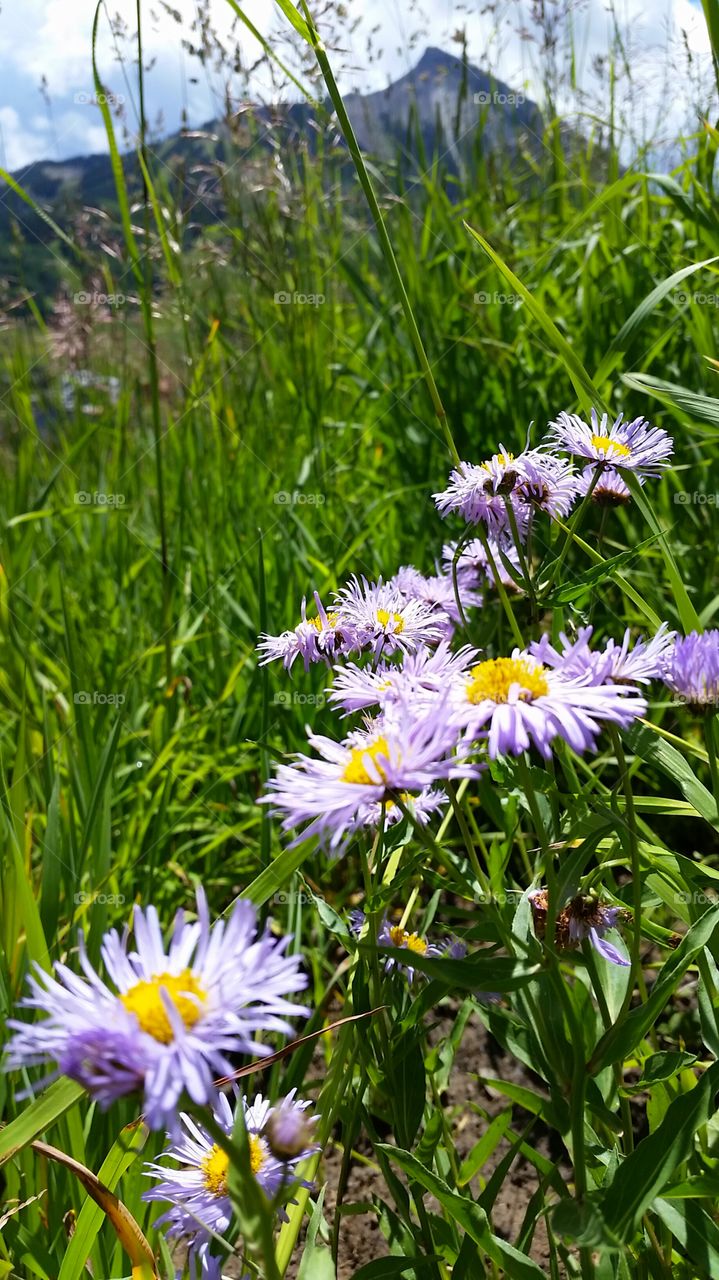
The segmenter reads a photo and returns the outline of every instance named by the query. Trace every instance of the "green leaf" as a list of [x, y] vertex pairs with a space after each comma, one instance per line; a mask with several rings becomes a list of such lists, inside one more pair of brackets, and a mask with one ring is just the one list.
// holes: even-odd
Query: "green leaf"
[[129, 250], [132, 270], [140, 286], [144, 284], [140, 262], [140, 257], [132, 225], [123, 164], [116, 142], [110, 105], [111, 98], [105, 89], [99, 75], [97, 64], [96, 50], [99, 20], [102, 4], [98, 2], [94, 17], [91, 40], [93, 75], [97, 102], [101, 112], [107, 136], [110, 159], [125, 242]]
[[603, 561], [581, 574], [574, 576], [571, 581], [561, 586], [542, 602], [545, 606], [561, 605], [573, 601], [593, 587], [614, 576], [618, 570], [635, 561], [638, 553], [644, 548], [657, 542], [657, 536], [653, 535], [640, 542], [630, 549]]
[[606, 1194], [599, 1199], [602, 1216], [610, 1232], [624, 1243], [631, 1240], [643, 1215], [668, 1182], [675, 1169], [692, 1155], [696, 1131], [707, 1122], [714, 1110], [715, 1095], [719, 1087], [719, 1062], [715, 1062], [703, 1075], [693, 1089], [677, 1098], [671, 1103], [661, 1124], [650, 1136], [644, 1139], [619, 1167]]
[[320, 1227], [323, 1223], [323, 1204], [326, 1188], [323, 1187], [314, 1206], [307, 1230], [307, 1236], [296, 1280], [336, 1280], [336, 1274], [331, 1252], [326, 1246], [317, 1243], [317, 1237]]
[[[460, 960], [430, 957], [413, 952], [409, 953], [406, 948], [378, 947], [377, 951], [402, 964], [407, 964], [450, 987], [473, 992], [489, 993], [513, 991], [529, 983], [541, 969], [540, 965], [512, 957], [475, 954]], [[368, 946], [361, 946], [359, 950], [369, 950]]]
[[[309, 842], [304, 842], [299, 846], [285, 849], [242, 891], [241, 898], [248, 898], [258, 907], [262, 906], [276, 893], [285, 887], [290, 877], [313, 851], [314, 846]], [[234, 902], [229, 905], [224, 914], [228, 914], [234, 906]]]
[[390, 1160], [399, 1165], [411, 1180], [417, 1183], [436, 1198], [454, 1222], [471, 1237], [497, 1266], [502, 1267], [513, 1280], [539, 1280], [543, 1273], [537, 1264], [509, 1244], [493, 1234], [485, 1211], [472, 1199], [454, 1192], [443, 1180], [408, 1152], [389, 1145], [377, 1144], [377, 1148]]
[[485, 1132], [461, 1164], [457, 1180], [459, 1187], [466, 1186], [492, 1155], [508, 1130], [512, 1120], [512, 1110], [510, 1106], [501, 1112], [493, 1119]]
[[405, 1033], [392, 1042], [391, 1054], [387, 1066], [387, 1082], [394, 1098], [394, 1120], [397, 1138], [402, 1146], [411, 1147], [415, 1140], [422, 1120], [426, 1097], [426, 1079], [424, 1059], [422, 1051], [422, 1037], [413, 1030]]
[[[272, 43], [265, 38], [240, 7], [236, 0], [226, 0], [233, 11], [242, 22], [256, 41], [260, 44], [268, 58], [274, 61], [283, 73], [295, 86], [309, 102], [318, 105], [316, 99], [294, 74], [287, 64], [280, 59]], [[281, 6], [295, 29], [308, 40], [309, 32], [296, 9], [289, 5], [287, 9], [282, 4]]]
[[74, 1081], [63, 1078], [53, 1083], [15, 1119], [0, 1130], [0, 1166], [45, 1132], [84, 1095], [84, 1091], [80, 1085]]
[[[660, 402], [677, 409], [705, 423], [711, 423], [719, 429], [719, 400], [696, 392], [676, 384], [643, 373], [629, 373], [622, 376], [622, 381], [633, 390], [651, 396]], [[716, 433], [708, 428], [705, 433], [713, 437]]]
[[308, 44], [312, 44], [311, 34], [307, 23], [303, 20], [295, 6], [291, 2], [291, 0], [276, 0], [277, 4], [288, 19], [294, 28], [303, 38]]
[[714, 825], [719, 821], [716, 803], [713, 796], [698, 779], [683, 755], [663, 739], [649, 726], [636, 724], [625, 735], [625, 741], [629, 749], [648, 763], [653, 765], [678, 786], [685, 798], [701, 816]]
[[603, 358], [595, 376], [595, 382], [599, 385], [610, 375], [622, 354], [644, 322], [653, 312], [661, 301], [682, 281], [690, 275], [719, 260], [716, 256], [681, 268], [656, 286], [638, 306], [617, 332]]
[[76, 254], [81, 257], [81, 252], [69, 237], [36, 201], [16, 181], [11, 174], [0, 167], [0, 178], [9, 185], [15, 194], [19, 196], [50, 229], [60, 239]]
[[711, 42], [713, 54], [715, 78], [719, 87], [719, 0], [702, 0], [702, 6]]
[[669, 1202], [664, 1198], [658, 1198], [653, 1206], [653, 1210], [671, 1233], [674, 1242], [680, 1246], [699, 1268], [699, 1273], [709, 1276], [719, 1276], [719, 1228], [711, 1216], [700, 1206], [691, 1202]]
[[631, 1011], [623, 1021], [612, 1025], [600, 1040], [590, 1061], [588, 1068], [594, 1076], [606, 1067], [629, 1056], [649, 1029], [670, 998], [679, 980], [696, 956], [710, 940], [719, 923], [719, 907], [713, 907], [703, 914], [688, 931], [679, 946], [659, 972], [646, 1002]]
[[719, 1199], [719, 1174], [700, 1174], [688, 1180], [671, 1186], [664, 1190], [664, 1197], [669, 1199], [700, 1198], [698, 1199], [708, 1198], [715, 1201]]
[[[436, 1275], [435, 1261], [429, 1258], [419, 1259], [392, 1257], [376, 1259], [362, 1267], [354, 1273], [353, 1280], [392, 1280], [393, 1277], [404, 1276], [411, 1280], [420, 1280], [420, 1277]], [[308, 1275], [307, 1280], [314, 1280]]]
[[[0, 887], [6, 955], [11, 959], [23, 956], [19, 945], [23, 931], [27, 956], [46, 970], [50, 970], [49, 953], [42, 925], [38, 903], [34, 895], [32, 879], [27, 873], [24, 853], [26, 844], [26, 811], [29, 803], [27, 787], [28, 768], [26, 752], [26, 719], [24, 708], [17, 731], [18, 743], [13, 768], [12, 783], [8, 786], [3, 777], [3, 784], [6, 792], [3, 818], [6, 829], [5, 845], [8, 851], [8, 859]], [[12, 968], [13, 976], [21, 975], [21, 969]]]
[[697, 1055], [679, 1051], [664, 1051], [652, 1055], [646, 1059], [640, 1079], [634, 1084], [625, 1086], [623, 1091], [627, 1093], [636, 1093], [646, 1091], [651, 1085], [674, 1078], [686, 1067], [693, 1065], [697, 1060]]
[[538, 1116], [549, 1125], [556, 1125], [556, 1119], [554, 1115], [550, 1099], [539, 1094], [529, 1088], [510, 1081], [506, 1081], [481, 1075], [476, 1077], [486, 1086], [497, 1091], [520, 1106], [531, 1114]]
[[[700, 200], [701, 188], [697, 188], [696, 192], [686, 190], [670, 175], [659, 172], [646, 173], [646, 180], [663, 189], [686, 220], [692, 223], [696, 222], [715, 235], [719, 226], [710, 204], [704, 205]], [[705, 266], [705, 262], [696, 266]], [[715, 260], [709, 258], [708, 263]], [[715, 0], [709, 0], [713, 4]]]
[[593, 1247], [608, 1242], [604, 1223], [596, 1205], [590, 1202], [578, 1203], [575, 1199], [566, 1198], [556, 1206], [552, 1215], [552, 1226], [554, 1231], [565, 1238], [585, 1247]]
[[679, 570], [669, 545], [665, 530], [658, 521], [648, 497], [635, 474], [625, 468], [627, 486], [631, 491], [635, 504], [642, 514], [650, 528], [659, 536], [659, 545], [665, 564], [669, 581], [682, 625], [686, 633], [694, 629], [701, 630], [698, 616], [691, 602], [682, 576]]

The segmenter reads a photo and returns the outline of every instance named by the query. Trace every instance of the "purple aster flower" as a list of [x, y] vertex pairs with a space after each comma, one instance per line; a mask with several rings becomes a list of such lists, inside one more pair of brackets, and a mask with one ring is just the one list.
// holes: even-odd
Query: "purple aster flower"
[[[390, 957], [385, 957], [383, 962], [385, 970], [388, 974], [400, 970], [405, 974], [407, 981], [411, 984], [417, 976], [425, 976], [415, 969], [411, 962], [412, 955], [421, 955], [431, 957], [439, 957], [444, 953], [442, 948], [425, 940], [415, 932], [409, 932], [400, 924], [390, 925], [385, 915], [382, 920], [377, 935], [377, 945], [385, 947], [392, 947], [408, 951], [408, 962]], [[350, 917], [350, 928], [358, 938], [364, 929], [366, 917], [362, 911], [354, 910]]]
[[[461, 618], [451, 572], [425, 576], [411, 566], [403, 566], [390, 581], [389, 585], [395, 586], [408, 599], [415, 599], [426, 605], [432, 610], [445, 638], [451, 640], [457, 625], [461, 622]], [[482, 607], [483, 597], [466, 582], [458, 579], [457, 588], [463, 610]]]
[[[629, 960], [611, 943], [604, 936], [608, 930], [616, 928], [618, 921], [629, 918], [629, 913], [622, 908], [602, 904], [594, 893], [578, 895], [562, 908], [557, 918], [555, 928], [555, 941], [558, 948], [570, 950], [577, 947], [587, 938], [595, 950], [611, 963], [625, 967], [629, 966]], [[535, 930], [540, 938], [546, 931], [548, 905], [548, 891], [540, 887], [528, 895], [533, 911]]]
[[527, 505], [530, 510], [543, 511], [551, 517], [565, 518], [576, 501], [578, 490], [577, 480], [572, 463], [533, 449], [522, 456], [522, 469], [513, 493], [515, 499]]
[[[98, 1024], [72, 1034], [58, 1050], [58, 1074], [74, 1079], [105, 1109], [120, 1098], [143, 1090], [147, 1065], [145, 1047], [138, 1036], [125, 1030]], [[25, 1029], [25, 1024], [8, 1024], [21, 1026]]]
[[309, 741], [321, 758], [299, 755], [291, 765], [279, 765], [269, 785], [269, 793], [259, 801], [271, 804], [275, 813], [282, 815], [282, 830], [303, 827], [293, 844], [316, 834], [333, 855], [343, 851], [353, 833], [366, 824], [372, 806], [393, 800], [396, 794], [419, 792], [441, 778], [475, 776], [478, 766], [469, 766], [454, 755], [458, 733], [442, 705], [414, 711], [404, 702], [394, 707], [391, 717], [385, 716], [339, 743], [319, 735], [309, 735]]
[[[162, 1155], [161, 1162], [146, 1163], [145, 1174], [157, 1180], [157, 1185], [143, 1193], [143, 1200], [166, 1202], [170, 1206], [155, 1222], [165, 1228], [168, 1239], [181, 1238], [188, 1242], [193, 1263], [201, 1262], [214, 1235], [222, 1236], [229, 1228], [233, 1216], [228, 1186], [229, 1156], [193, 1117], [181, 1113], [179, 1134]], [[259, 1093], [251, 1105], [242, 1097], [252, 1173], [269, 1201], [273, 1201], [296, 1182], [296, 1165], [319, 1149], [312, 1141], [311, 1127], [316, 1117], [308, 1120], [305, 1112], [311, 1103], [297, 1100], [293, 1089], [279, 1104], [273, 1105]], [[271, 1149], [269, 1135], [278, 1117], [285, 1127], [290, 1118], [300, 1123], [305, 1144], [287, 1157], [279, 1158]], [[232, 1133], [234, 1122], [233, 1108], [227, 1096], [220, 1094], [212, 1111], [215, 1121], [228, 1136]], [[281, 1219], [287, 1218], [281, 1206], [278, 1211]], [[164, 1163], [167, 1158], [181, 1167]]]
[[356, 639], [356, 648], [371, 648], [375, 660], [381, 655], [390, 655], [396, 651], [411, 652], [421, 645], [438, 643], [443, 637], [442, 628], [435, 615], [434, 609], [416, 599], [409, 598], [394, 586], [380, 582], [373, 583], [354, 577], [336, 596], [337, 625], [342, 629], [347, 625]]
[[[435, 788], [426, 787], [415, 794], [408, 792], [400, 793], [399, 799], [420, 826], [426, 826], [434, 816], [447, 806], [448, 798], [445, 793]], [[401, 821], [404, 815], [401, 806], [391, 799], [384, 804], [385, 824], [391, 827]], [[382, 820], [383, 806], [379, 803], [368, 805], [364, 825], [378, 828]]]
[[336, 667], [334, 684], [328, 695], [331, 704], [341, 707], [345, 715], [376, 706], [385, 711], [392, 702], [409, 701], [415, 709], [420, 705], [429, 706], [444, 697], [450, 677], [467, 670], [477, 657], [477, 651], [469, 646], [464, 646], [453, 654], [445, 640], [433, 650], [421, 645], [415, 653], [406, 655], [401, 665], [381, 663], [375, 668], [358, 666], [352, 663]]
[[560, 413], [556, 421], [550, 424], [549, 443], [580, 457], [587, 458], [595, 462], [629, 470], [645, 476], [657, 475], [666, 466], [673, 451], [673, 440], [664, 430], [652, 426], [642, 417], [624, 423], [621, 413], [611, 426], [606, 413], [599, 419], [596, 411], [592, 408], [590, 425], [576, 414]]
[[[584, 498], [591, 489], [591, 502], [602, 507], [616, 507], [626, 505], [632, 500], [631, 491], [617, 469], [608, 465], [600, 467], [591, 464], [584, 467], [577, 480], [578, 496]], [[642, 473], [637, 477], [641, 485], [645, 484], [646, 477]]]
[[483, 523], [494, 537], [508, 533], [511, 527], [507, 512], [506, 498], [512, 503], [520, 537], [526, 533], [530, 511], [524, 503], [515, 499], [513, 490], [524, 474], [524, 454], [516, 457], [501, 446], [500, 451], [481, 464], [462, 463], [450, 473], [449, 483], [446, 489], [433, 495], [438, 511], [445, 517], [456, 511], [469, 524]]
[[271, 1049], [253, 1038], [258, 1030], [292, 1034], [287, 1016], [307, 1016], [307, 1009], [288, 1000], [287, 994], [305, 989], [307, 979], [300, 969], [300, 957], [284, 955], [289, 939], [275, 940], [267, 929], [260, 934], [254, 905], [238, 899], [228, 919], [210, 923], [204, 891], [197, 889], [197, 920], [188, 924], [180, 911], [166, 948], [155, 907], [133, 910], [135, 950], [128, 951], [128, 931], [121, 938], [114, 929], [104, 936], [101, 953], [109, 984], [91, 967], [81, 937], [78, 950], [83, 977], [79, 977], [64, 964], [56, 964], [54, 978], [38, 968], [28, 979], [30, 993], [20, 1005], [41, 1011], [47, 1016], [32, 1024], [12, 1020], [6, 1070], [56, 1062], [51, 1078], [64, 1073], [79, 1081], [103, 1107], [126, 1093], [143, 1090], [146, 1119], [151, 1128], [170, 1127], [183, 1092], [200, 1105], [216, 1097], [214, 1078], [233, 1070], [228, 1053], [268, 1054]]
[[301, 656], [306, 672], [311, 663], [323, 661], [330, 664], [334, 656], [351, 651], [359, 647], [351, 627], [343, 620], [342, 629], [338, 627], [339, 617], [337, 611], [326, 611], [316, 591], [314, 597], [317, 613], [308, 619], [306, 611], [306, 599], [302, 601], [300, 623], [292, 630], [288, 630], [277, 636], [261, 635], [257, 647], [261, 654], [260, 666], [275, 660], [281, 660], [285, 668], [289, 670], [297, 658]]
[[487, 738], [487, 749], [491, 759], [504, 754], [519, 755], [533, 744], [545, 758], [550, 757], [552, 740], [560, 736], [578, 753], [595, 749], [597, 736], [605, 724], [612, 723], [625, 727], [646, 711], [646, 703], [633, 686], [596, 683], [590, 670], [578, 676], [559, 668], [546, 667], [531, 654], [515, 649], [510, 658], [502, 657], [478, 663], [466, 676], [454, 681], [452, 690], [453, 714], [456, 722], [464, 726], [469, 739]]
[[580, 676], [588, 671], [592, 673], [595, 683], [613, 682], [618, 684], [647, 683], [654, 679], [663, 677], [668, 656], [673, 646], [676, 633], [669, 630], [667, 622], [662, 624], [650, 641], [640, 637], [632, 647], [630, 629], [626, 630], [621, 644], [611, 638], [606, 641], [603, 649], [591, 650], [589, 643], [594, 630], [591, 626], [579, 628], [575, 642], [570, 642], [564, 633], [560, 633], [561, 649], [554, 648], [547, 633], [537, 642], [530, 643], [529, 652], [547, 667], [560, 668], [566, 674]]
[[692, 632], [687, 636], [676, 639], [672, 650], [667, 656], [664, 678], [667, 685], [682, 701], [697, 708], [716, 707], [719, 703], [719, 630], [713, 629], [702, 633]]

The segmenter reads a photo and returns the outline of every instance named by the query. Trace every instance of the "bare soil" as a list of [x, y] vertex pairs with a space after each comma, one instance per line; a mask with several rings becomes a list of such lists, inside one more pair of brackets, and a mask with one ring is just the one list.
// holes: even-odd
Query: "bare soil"
[[[484, 1133], [490, 1120], [509, 1105], [506, 1099], [481, 1083], [476, 1077], [486, 1076], [536, 1087], [538, 1082], [524, 1066], [501, 1049], [476, 1016], [468, 1022], [452, 1071], [444, 1102], [450, 1121], [459, 1160], [464, 1159]], [[373, 1210], [342, 1215], [339, 1242], [337, 1280], [351, 1280], [362, 1265], [389, 1253]], [[515, 1159], [496, 1199], [491, 1217], [494, 1233], [514, 1244], [520, 1231], [530, 1199], [537, 1188], [537, 1175], [532, 1165], [520, 1156]], [[352, 1164], [343, 1201], [345, 1207], [353, 1203], [370, 1205], [374, 1194], [392, 1202], [380, 1173], [357, 1159]], [[331, 1232], [336, 1208], [336, 1196], [343, 1151], [334, 1144], [327, 1149], [318, 1176], [319, 1186], [326, 1182], [325, 1217]], [[550, 1147], [549, 1135], [538, 1120], [528, 1139], [541, 1153], [556, 1163], [564, 1177], [570, 1175], [562, 1150]], [[549, 1256], [546, 1230], [540, 1221], [533, 1239], [529, 1255], [549, 1274]], [[503, 1139], [479, 1175], [486, 1182], [507, 1153], [511, 1143]], [[516, 1135], [529, 1122], [530, 1116], [515, 1106], [512, 1127]], [[447, 1035], [453, 1018], [450, 1012], [435, 1033], [436, 1039]], [[289, 1280], [296, 1280], [301, 1248], [288, 1273]], [[487, 1113], [489, 1120], [475, 1113], [472, 1103]], [[371, 1158], [370, 1144], [358, 1154]], [[429, 1210], [437, 1207], [428, 1196], [425, 1201]], [[476, 1194], [483, 1184], [475, 1180], [472, 1188]]]

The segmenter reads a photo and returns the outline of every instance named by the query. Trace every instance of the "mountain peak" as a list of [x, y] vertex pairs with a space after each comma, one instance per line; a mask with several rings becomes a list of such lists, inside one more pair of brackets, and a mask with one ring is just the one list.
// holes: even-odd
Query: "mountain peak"
[[440, 71], [448, 69], [461, 69], [463, 64], [462, 59], [453, 54], [433, 46], [428, 46], [414, 68], [412, 74], [419, 75], [435, 71]]

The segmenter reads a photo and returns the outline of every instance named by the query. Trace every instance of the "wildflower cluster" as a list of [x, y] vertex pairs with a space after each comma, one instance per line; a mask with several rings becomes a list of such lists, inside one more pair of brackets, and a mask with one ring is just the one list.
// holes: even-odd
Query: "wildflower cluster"
[[[29, 978], [30, 993], [20, 1005], [45, 1015], [32, 1024], [11, 1018], [6, 1069], [52, 1064], [53, 1069], [41, 1085], [62, 1074], [79, 1082], [103, 1109], [127, 1094], [142, 1097], [145, 1121], [152, 1129], [168, 1129], [168, 1156], [182, 1164], [179, 1170], [152, 1164], [148, 1171], [163, 1180], [145, 1198], [169, 1201], [171, 1206], [162, 1219], [170, 1236], [181, 1236], [190, 1243], [192, 1273], [219, 1278], [221, 1265], [209, 1248], [212, 1234], [223, 1234], [233, 1216], [226, 1183], [229, 1158], [191, 1115], [178, 1111], [183, 1100], [209, 1109], [227, 1136], [233, 1131], [233, 1112], [216, 1079], [234, 1073], [233, 1055], [267, 1056], [272, 1048], [257, 1033], [291, 1034], [290, 1017], [307, 1017], [308, 1008], [288, 998], [308, 985], [299, 955], [286, 955], [289, 938], [276, 939], [268, 928], [260, 930], [254, 905], [238, 899], [227, 920], [210, 921], [204, 892], [198, 888], [196, 919], [188, 922], [180, 911], [166, 946], [155, 907], [133, 911], [134, 950], [129, 947], [129, 933], [106, 933], [101, 952], [107, 981], [91, 965], [80, 936], [78, 950], [82, 978], [63, 962], [56, 965], [54, 977], [38, 968]], [[295, 1101], [294, 1092], [274, 1107], [259, 1095], [251, 1106], [241, 1099], [250, 1143], [252, 1172], [273, 1204], [293, 1184], [295, 1165], [314, 1149], [306, 1122], [300, 1123], [308, 1103]]]
[[[295, 630], [259, 639], [261, 662], [280, 658], [287, 668], [301, 655], [306, 665], [321, 660], [334, 672], [328, 702], [343, 718], [363, 712], [363, 720], [338, 740], [309, 733], [313, 753], [278, 767], [261, 802], [270, 804], [286, 832], [297, 831], [294, 842], [316, 835], [332, 854], [341, 854], [358, 831], [394, 822], [407, 811], [416, 823], [427, 824], [443, 807], [443, 786], [448, 780], [476, 778], [491, 760], [535, 750], [546, 760], [560, 741], [579, 754], [595, 750], [604, 728], [626, 729], [648, 710], [641, 686], [660, 675], [674, 636], [664, 624], [651, 640], [608, 639], [601, 650], [590, 649], [591, 627], [582, 627], [573, 641], [561, 636], [558, 649], [547, 634], [523, 648], [490, 655], [457, 640], [495, 604], [488, 600], [493, 586], [522, 588], [527, 571], [525, 546], [532, 523], [539, 515], [562, 521], [585, 489], [587, 493], [612, 471], [632, 471], [643, 479], [664, 467], [673, 447], [667, 434], [639, 419], [627, 424], [560, 414], [542, 445], [514, 455], [503, 445], [485, 462], [456, 467], [446, 490], [434, 495], [441, 515], [460, 514], [469, 526], [480, 526], [480, 536], [444, 545], [440, 568], [431, 578], [406, 565], [387, 582], [354, 578], [336, 593], [327, 612], [316, 595], [317, 615], [308, 621], [303, 602], [301, 620]], [[561, 451], [582, 459], [581, 471]]]
[[[164, 1160], [147, 1165], [147, 1173], [158, 1183], [143, 1196], [148, 1201], [168, 1202], [170, 1207], [156, 1222], [165, 1227], [168, 1237], [185, 1241], [189, 1247], [190, 1274], [218, 1280], [221, 1272], [220, 1260], [211, 1252], [212, 1235], [223, 1237], [232, 1223], [232, 1206], [228, 1189], [229, 1155], [192, 1116], [180, 1114], [180, 1132], [164, 1153]], [[279, 1104], [273, 1105], [259, 1093], [251, 1104], [235, 1094], [234, 1107], [226, 1095], [219, 1095], [212, 1113], [216, 1126], [229, 1140], [235, 1125], [235, 1107], [241, 1106], [248, 1142], [251, 1171], [268, 1200], [277, 1206], [279, 1220], [287, 1220], [281, 1199], [297, 1182], [297, 1166], [319, 1148], [313, 1143], [313, 1130], [317, 1117], [307, 1117], [308, 1102], [297, 1100], [293, 1089]], [[308, 1188], [312, 1185], [300, 1179], [300, 1184]]]
[[642, 483], [646, 477], [658, 475], [672, 454], [672, 442], [667, 433], [646, 423], [642, 417], [625, 424], [621, 414], [610, 427], [606, 414], [599, 418], [593, 410], [589, 424], [576, 415], [561, 413], [551, 425], [546, 439], [537, 447], [515, 455], [501, 445], [498, 452], [480, 464], [463, 463], [451, 472], [449, 487], [433, 496], [440, 515], [460, 514], [468, 525], [484, 525], [488, 534], [506, 541], [525, 540], [536, 513], [543, 512], [554, 518], [565, 518], [579, 498], [590, 496], [609, 505], [630, 501], [630, 490], [621, 473], [631, 472]]

